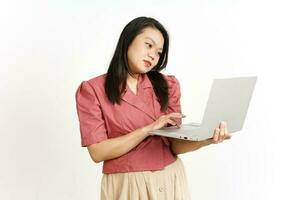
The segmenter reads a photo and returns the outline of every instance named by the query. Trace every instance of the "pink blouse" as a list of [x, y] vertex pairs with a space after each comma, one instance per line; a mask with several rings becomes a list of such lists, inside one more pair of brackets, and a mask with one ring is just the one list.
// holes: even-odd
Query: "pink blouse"
[[[181, 112], [180, 99], [180, 88], [178, 80], [174, 76], [168, 75], [164, 75], [169, 87], [169, 105], [166, 113], [160, 112], [160, 105], [153, 89], [151, 82], [146, 74], [139, 75], [137, 87], [137, 96], [132, 92], [127, 85], [125, 91], [121, 95], [121, 104], [111, 104], [106, 95], [104, 85], [106, 74], [104, 74], [87, 81], [83, 81], [76, 92], [77, 113], [79, 118], [81, 138], [81, 145], [85, 147], [92, 144], [98, 143], [104, 140], [121, 136], [152, 123], [162, 115], [171, 112]], [[140, 171], [151, 170], [149, 171], [161, 170], [169, 164], [175, 161], [177, 156], [173, 154], [170, 148], [170, 143], [166, 137], [158, 136], [149, 136], [127, 153], [117, 158], [104, 161], [103, 168], [103, 173], [114, 173]]]

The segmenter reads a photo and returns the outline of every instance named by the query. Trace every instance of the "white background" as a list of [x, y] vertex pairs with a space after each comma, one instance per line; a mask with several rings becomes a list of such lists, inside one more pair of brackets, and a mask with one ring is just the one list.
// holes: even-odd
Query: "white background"
[[166, 27], [170, 34], [170, 56], [166, 74], [174, 74], [181, 83], [183, 112], [187, 115], [186, 122], [201, 120], [212, 78], [223, 77], [257, 75], [258, 79], [243, 131], [235, 134], [232, 139], [217, 145], [213, 145], [180, 156], [184, 162], [188, 178], [192, 199], [219, 200], [233, 200], [300, 199], [298, 190], [299, 174], [299, 110], [299, 62], [300, 48], [299, 3], [295, 1], [241, 0], [208, 0], [194, 1], [190, 0], [142, 1], [95, 1], [64, 0], [40, 1], [12, 1], [0, 2], [0, 132], [1, 136], [0, 155], [0, 200], [76, 200], [99, 199], [102, 164], [94, 164], [90, 158], [86, 149], [80, 146], [79, 126], [75, 106], [75, 92], [81, 81], [100, 75], [106, 71], [122, 29], [132, 19], [139, 16], [150, 16], [156, 18]]

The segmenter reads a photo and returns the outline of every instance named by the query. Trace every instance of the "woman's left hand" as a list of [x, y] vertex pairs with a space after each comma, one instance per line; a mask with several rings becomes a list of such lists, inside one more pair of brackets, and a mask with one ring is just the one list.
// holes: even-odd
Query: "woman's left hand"
[[214, 133], [213, 138], [207, 139], [213, 144], [215, 144], [223, 142], [225, 140], [231, 139], [232, 135], [231, 133], [228, 133], [227, 124], [226, 122], [222, 121], [219, 126], [220, 127], [216, 128]]

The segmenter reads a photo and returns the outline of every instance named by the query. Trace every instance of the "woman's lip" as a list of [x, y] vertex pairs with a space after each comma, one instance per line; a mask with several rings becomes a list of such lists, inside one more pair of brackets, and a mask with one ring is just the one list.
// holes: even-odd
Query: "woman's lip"
[[145, 63], [147, 67], [151, 67], [151, 63], [148, 61], [144, 60], [144, 64]]

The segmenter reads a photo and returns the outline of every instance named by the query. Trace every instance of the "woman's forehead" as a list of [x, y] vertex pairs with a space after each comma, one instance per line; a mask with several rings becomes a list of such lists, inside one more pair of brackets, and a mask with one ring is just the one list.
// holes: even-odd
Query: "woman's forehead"
[[156, 45], [162, 48], [164, 41], [164, 40], [163, 36], [159, 30], [152, 28], [145, 28], [140, 35], [141, 38], [146, 39], [151, 41]]

